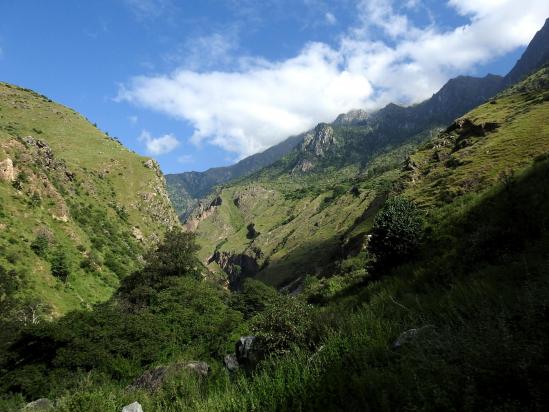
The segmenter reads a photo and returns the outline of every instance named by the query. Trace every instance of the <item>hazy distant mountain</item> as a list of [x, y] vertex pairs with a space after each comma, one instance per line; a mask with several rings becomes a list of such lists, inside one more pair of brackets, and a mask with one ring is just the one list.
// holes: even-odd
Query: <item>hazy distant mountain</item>
[[302, 140], [303, 135], [290, 137], [278, 144], [260, 153], [248, 157], [231, 166], [212, 168], [202, 172], [186, 172], [178, 174], [170, 174], [166, 175], [166, 179], [170, 196], [178, 214], [184, 218], [200, 198], [206, 196], [215, 186], [229, 181], [235, 179], [246, 176], [271, 164], [278, 160], [289, 152]]

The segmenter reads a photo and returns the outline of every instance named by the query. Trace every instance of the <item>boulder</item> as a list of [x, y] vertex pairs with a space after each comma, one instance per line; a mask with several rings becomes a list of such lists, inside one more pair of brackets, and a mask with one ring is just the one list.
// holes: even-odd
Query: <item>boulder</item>
[[225, 366], [230, 372], [234, 372], [238, 370], [240, 366], [236, 354], [229, 354], [224, 357], [224, 361], [223, 361]]
[[4, 181], [11, 182], [15, 181], [17, 174], [13, 165], [12, 159], [8, 158], [0, 162], [0, 180]]
[[23, 409], [23, 411], [48, 411], [52, 409], [53, 408], [53, 404], [49, 399], [45, 398], [41, 398], [39, 399], [34, 401], [27, 404]]
[[208, 364], [206, 362], [202, 361], [190, 361], [184, 365], [184, 369], [191, 371], [200, 377], [205, 377], [209, 374], [210, 368]]
[[142, 389], [153, 392], [160, 388], [170, 375], [172, 375], [182, 370], [188, 370], [200, 377], [205, 377], [209, 374], [210, 368], [206, 362], [200, 361], [191, 361], [187, 362], [181, 362], [166, 366], [159, 366], [145, 372], [131, 383], [127, 389], [134, 390]]
[[264, 359], [266, 354], [260, 339], [255, 336], [242, 336], [236, 343], [235, 347], [236, 357], [239, 364], [240, 365], [247, 369], [253, 369], [260, 361]]
[[143, 412], [143, 410], [141, 404], [136, 401], [132, 403], [123, 407], [122, 410], [122, 412]]
[[129, 389], [142, 389], [153, 392], [159, 388], [163, 383], [166, 379], [168, 374], [170, 371], [170, 367], [160, 366], [145, 372], [139, 377], [135, 379], [129, 387]]

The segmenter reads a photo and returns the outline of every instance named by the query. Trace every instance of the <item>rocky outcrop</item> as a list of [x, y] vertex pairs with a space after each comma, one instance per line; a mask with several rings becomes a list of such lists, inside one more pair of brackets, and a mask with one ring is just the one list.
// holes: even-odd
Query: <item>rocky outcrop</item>
[[363, 123], [368, 119], [369, 115], [365, 110], [358, 109], [352, 110], [346, 113], [340, 114], [332, 124], [335, 126], [342, 126], [359, 125]]
[[158, 177], [162, 177], [162, 173], [159, 164], [153, 159], [148, 159], [148, 160], [144, 162], [144, 166], [149, 169], [153, 170], [157, 176]]
[[191, 217], [190, 217], [185, 221], [184, 226], [187, 231], [194, 232], [197, 228], [201, 221], [202, 221], [213, 215], [217, 208], [222, 205], [222, 197], [218, 196], [206, 206], [204, 203], [200, 203]]
[[208, 264], [216, 262], [228, 276], [229, 286], [230, 290], [239, 290], [244, 279], [250, 277], [254, 277], [259, 272], [261, 268], [258, 261], [262, 256], [260, 249], [252, 249], [239, 254], [225, 251], [217, 250], [208, 260]]
[[200, 361], [191, 361], [187, 362], [182, 362], [167, 366], [159, 366], [145, 372], [131, 383], [128, 389], [133, 390], [145, 390], [153, 392], [159, 389], [169, 377], [183, 370], [187, 370], [199, 377], [204, 378], [209, 374], [210, 368], [206, 362]]
[[261, 360], [265, 359], [266, 353], [261, 339], [255, 336], [243, 336], [236, 342], [235, 349], [236, 358], [240, 367], [250, 370], [254, 369]]
[[467, 118], [460, 118], [451, 125], [446, 129], [446, 133], [456, 132], [459, 136], [464, 138], [469, 137], [484, 137], [487, 133], [495, 131], [499, 126], [499, 124], [495, 122], [485, 122], [480, 124], [476, 124], [471, 120]]
[[13, 161], [9, 158], [6, 159], [0, 162], [0, 181], [12, 182], [15, 181], [17, 174], [13, 164]]
[[330, 150], [337, 142], [332, 126], [325, 123], [321, 123], [316, 126], [314, 130], [307, 133], [304, 138], [301, 148], [302, 151], [313, 154], [317, 157], [325, 157]]

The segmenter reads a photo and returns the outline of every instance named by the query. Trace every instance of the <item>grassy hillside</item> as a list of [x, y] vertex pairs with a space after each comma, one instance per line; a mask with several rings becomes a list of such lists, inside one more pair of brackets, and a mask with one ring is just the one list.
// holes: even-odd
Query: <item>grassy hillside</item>
[[[304, 173], [291, 171], [301, 160], [291, 155], [247, 179], [221, 188], [214, 206], [201, 209], [188, 223], [188, 228], [197, 230], [202, 259], [213, 270], [220, 270], [219, 263], [231, 279], [252, 276], [278, 286], [309, 274], [323, 275], [340, 269], [349, 270], [364, 264], [367, 257], [362, 249], [376, 211], [389, 193], [402, 191], [424, 208], [442, 206], [470, 192], [478, 193], [517, 170], [521, 170], [534, 158], [549, 151], [548, 127], [545, 120], [548, 115], [546, 68], [525, 81], [465, 115], [446, 131], [437, 135], [437, 129], [431, 129], [396, 147], [378, 145], [376, 140], [368, 143], [369, 130], [363, 130], [363, 126], [351, 127], [333, 127], [335, 144], [346, 143], [342, 147], [320, 159], [318, 169]], [[255, 233], [251, 237], [248, 228], [252, 223]], [[366, 150], [358, 151], [359, 144], [366, 145]], [[341, 164], [338, 159], [344, 159], [348, 166]]]
[[[280, 294], [259, 282], [243, 282], [239, 293], [197, 279], [196, 262], [161, 258], [167, 254], [179, 255], [179, 249], [168, 244], [152, 255], [145, 270], [125, 279], [121, 290], [108, 303], [60, 320], [26, 329], [0, 360], [2, 371], [0, 405], [15, 410], [26, 401], [47, 395], [59, 411], [116, 411], [137, 399], [147, 411], [336, 410], [391, 410], [547, 411], [549, 372], [547, 316], [549, 223], [547, 96], [549, 89], [549, 71], [544, 69], [496, 98], [495, 102], [480, 106], [418, 148], [405, 147], [383, 153], [365, 170], [345, 169], [337, 178], [332, 174], [262, 180], [262, 176], [223, 189], [202, 212], [209, 233], [238, 228], [229, 238], [217, 237], [218, 260], [244, 269], [254, 267], [248, 259], [233, 260], [222, 253], [228, 245], [242, 248], [260, 260], [259, 245], [269, 245], [269, 238], [295, 220], [294, 232], [286, 241], [322, 239], [323, 230], [306, 231], [319, 218], [334, 231], [340, 221], [344, 229], [329, 238], [339, 239], [340, 260], [326, 269], [325, 277], [306, 276], [297, 295]], [[380, 208], [386, 212], [386, 198], [405, 197], [418, 204], [423, 224], [414, 253], [380, 271], [367, 263], [372, 257], [352, 240], [375, 230]], [[250, 371], [243, 363], [238, 371], [230, 373], [223, 367], [223, 356], [232, 352], [237, 337], [255, 335], [269, 356]], [[207, 360], [212, 370], [204, 376], [180, 367], [164, 379], [156, 390], [128, 384], [157, 365], [183, 365], [193, 359]], [[328, 248], [303, 254], [297, 264], [304, 266], [325, 260]], [[343, 190], [334, 192], [334, 184], [351, 186]], [[463, 185], [464, 177], [476, 183]], [[401, 230], [400, 219], [394, 231]]]
[[131, 152], [91, 124], [78, 113], [31, 91], [0, 82], [0, 162], [3, 172], [0, 178], [0, 263], [19, 283], [18, 295], [22, 302], [33, 303], [43, 308], [44, 316], [58, 315], [107, 299], [123, 277], [139, 266], [139, 257], [145, 247], [156, 239], [167, 227], [176, 224], [176, 218], [167, 198], [164, 181], [156, 163]]

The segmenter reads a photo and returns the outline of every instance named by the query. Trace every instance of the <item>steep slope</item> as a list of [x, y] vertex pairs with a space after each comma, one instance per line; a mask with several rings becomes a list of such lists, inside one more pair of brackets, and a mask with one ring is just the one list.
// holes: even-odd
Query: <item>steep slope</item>
[[[366, 163], [376, 151], [405, 141], [415, 135], [425, 131], [448, 123], [458, 116], [488, 99], [501, 89], [501, 76], [489, 75], [483, 78], [463, 76], [450, 80], [442, 89], [425, 102], [411, 107], [403, 107], [392, 104], [370, 115], [361, 109], [339, 115], [332, 124], [320, 124], [314, 129], [298, 136], [294, 136], [260, 154], [251, 156], [230, 167], [208, 169], [204, 172], [189, 172], [178, 174], [167, 175], [168, 190], [178, 213], [184, 221], [197, 205], [199, 200], [209, 195], [215, 186], [250, 175], [273, 164], [271, 172], [277, 175], [292, 171], [310, 172], [313, 168], [339, 167], [355, 163]], [[326, 134], [332, 134], [331, 127], [340, 129], [339, 140], [329, 139]], [[286, 156], [283, 162], [275, 163]], [[366, 144], [369, 150], [363, 150]]]
[[166, 175], [167, 184], [170, 197], [177, 212], [184, 220], [198, 201], [208, 195], [214, 187], [234, 179], [247, 176], [261, 169], [270, 165], [281, 158], [289, 152], [302, 140], [302, 136], [292, 136], [280, 143], [260, 153], [248, 157], [231, 166], [225, 167], [212, 168], [202, 172], [187, 172], [176, 174], [170, 174]]
[[[519, 170], [531, 163], [532, 159], [549, 151], [549, 131], [547, 127], [547, 68], [537, 73], [456, 121], [450, 128], [438, 135], [431, 129], [408, 140], [412, 142], [428, 141], [414, 154], [414, 144], [377, 147], [368, 141], [371, 130], [357, 125], [354, 129], [319, 125], [312, 134], [306, 135], [297, 159], [298, 165], [304, 165], [303, 159], [315, 159], [317, 170], [295, 169], [296, 160], [288, 157], [250, 179], [222, 188], [218, 197], [187, 223], [190, 229], [196, 229], [203, 247], [202, 258], [214, 270], [221, 268], [226, 272], [233, 287], [237, 287], [242, 277], [253, 276], [278, 286], [308, 274], [326, 274], [353, 264], [355, 257], [360, 257], [373, 216], [389, 192], [402, 189], [424, 207], [439, 206], [460, 196], [484, 190], [512, 170]], [[341, 150], [349, 141], [349, 130], [355, 131], [357, 140], [363, 139], [369, 144], [358, 154]], [[355, 154], [356, 160], [369, 159], [363, 164], [345, 165]], [[389, 112], [400, 113], [405, 108], [389, 107]], [[337, 153], [346, 153], [337, 164]]]
[[534, 72], [543, 65], [549, 62], [549, 17], [540, 31], [538, 31], [526, 50], [512, 70], [505, 77], [502, 84], [507, 87], [518, 82]]
[[177, 224], [177, 219], [167, 196], [164, 179], [155, 161], [139, 156], [123, 147], [119, 142], [100, 131], [79, 114], [29, 90], [0, 82], [0, 263], [21, 285], [18, 293], [22, 300], [39, 302], [43, 307], [51, 306], [51, 313], [55, 315], [108, 298], [120, 279], [139, 265], [138, 258], [145, 247], [155, 241], [167, 227]]

